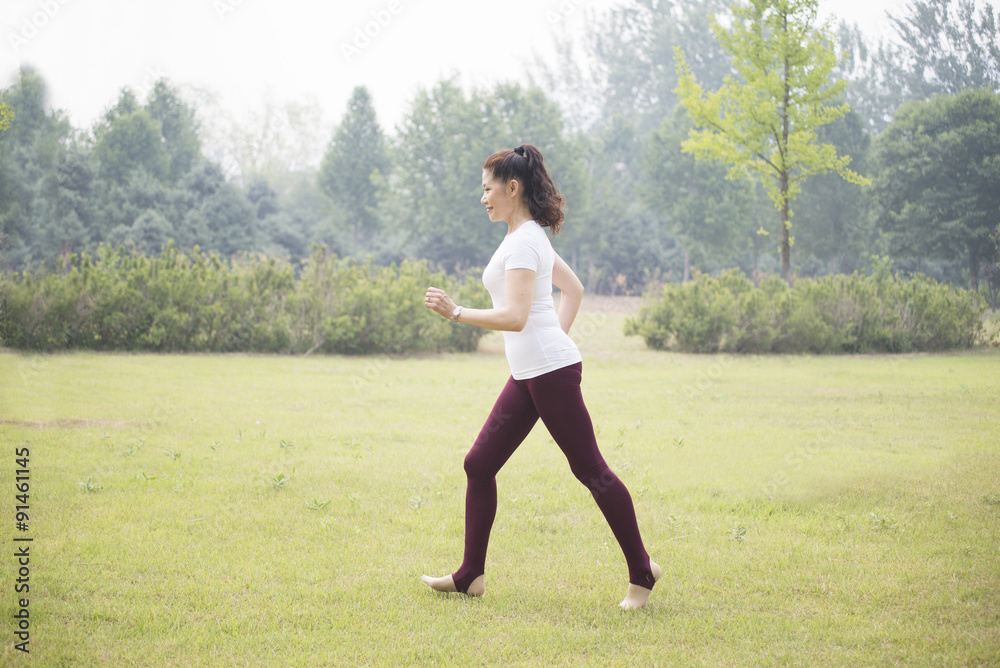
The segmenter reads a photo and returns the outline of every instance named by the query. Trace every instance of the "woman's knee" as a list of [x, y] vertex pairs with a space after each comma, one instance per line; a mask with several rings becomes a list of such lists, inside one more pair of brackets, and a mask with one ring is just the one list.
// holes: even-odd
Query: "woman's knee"
[[479, 448], [473, 447], [467, 454], [464, 461], [464, 469], [468, 478], [473, 479], [491, 479], [498, 473], [491, 468], [488, 454]]
[[605, 463], [602, 466], [573, 470], [575, 477], [590, 490], [592, 494], [597, 495], [602, 494], [615, 484], [621, 482], [616, 475]]

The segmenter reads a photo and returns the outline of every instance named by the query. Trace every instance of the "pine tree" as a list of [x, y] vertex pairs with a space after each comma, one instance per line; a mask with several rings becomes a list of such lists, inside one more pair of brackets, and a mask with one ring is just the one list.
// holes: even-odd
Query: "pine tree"
[[373, 235], [378, 231], [379, 219], [377, 212], [379, 188], [376, 180], [388, 171], [389, 164], [383, 135], [367, 88], [360, 86], [353, 90], [345, 117], [337, 129], [322, 161], [318, 177], [319, 186], [334, 208], [337, 220], [352, 232], [352, 253], [357, 256], [367, 245]]

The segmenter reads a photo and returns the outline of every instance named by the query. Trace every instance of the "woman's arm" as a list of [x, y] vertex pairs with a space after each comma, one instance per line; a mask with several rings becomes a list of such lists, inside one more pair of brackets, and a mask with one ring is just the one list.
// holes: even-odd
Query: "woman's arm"
[[582, 283], [566, 262], [556, 253], [553, 269], [553, 284], [560, 289], [561, 293], [558, 316], [562, 329], [568, 333], [580, 308], [584, 292], [584, 287]]
[[[505, 271], [504, 286], [504, 300], [505, 304], [504, 308], [481, 309], [463, 308], [458, 322], [493, 330], [508, 331], [521, 331], [526, 325], [532, 304], [536, 272], [529, 269], [514, 269]], [[456, 305], [444, 291], [431, 286], [425, 296], [425, 306], [450, 320]]]

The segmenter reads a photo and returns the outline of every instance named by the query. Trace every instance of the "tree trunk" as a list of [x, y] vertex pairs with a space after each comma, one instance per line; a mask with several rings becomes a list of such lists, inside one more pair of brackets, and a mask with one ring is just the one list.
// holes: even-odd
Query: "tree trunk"
[[790, 274], [790, 235], [789, 204], [787, 196], [788, 190], [788, 172], [781, 174], [781, 189], [783, 200], [781, 211], [781, 222], [782, 226], [781, 235], [781, 257], [782, 265], [781, 270], [783, 278], [790, 283], [791, 279]]
[[684, 254], [684, 265], [683, 282], [686, 283], [691, 280], [690, 261], [690, 251], [687, 249], [685, 249]]
[[[780, 147], [780, 182], [782, 203], [781, 210], [782, 227], [781, 235], [782, 276], [791, 286], [790, 265], [790, 217], [789, 213], [790, 205], [788, 196], [789, 192], [789, 169], [787, 159], [787, 152], [789, 148], [790, 121], [789, 117], [790, 97], [790, 60], [787, 55], [784, 60], [784, 101], [782, 111], [782, 139]], [[788, 19], [787, 14], [784, 18], [784, 27], [786, 35], [788, 31]]]

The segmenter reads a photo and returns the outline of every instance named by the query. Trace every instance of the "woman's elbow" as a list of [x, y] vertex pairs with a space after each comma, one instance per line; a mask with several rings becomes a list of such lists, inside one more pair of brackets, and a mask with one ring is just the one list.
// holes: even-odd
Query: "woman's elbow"
[[583, 299], [585, 289], [584, 285], [577, 279], [574, 284], [571, 285], [562, 290], [566, 295], [567, 297], [578, 301]]
[[511, 313], [507, 325], [508, 331], [517, 332], [523, 331], [527, 324], [529, 317], [530, 311], [522, 313]]

